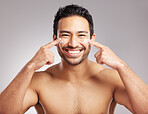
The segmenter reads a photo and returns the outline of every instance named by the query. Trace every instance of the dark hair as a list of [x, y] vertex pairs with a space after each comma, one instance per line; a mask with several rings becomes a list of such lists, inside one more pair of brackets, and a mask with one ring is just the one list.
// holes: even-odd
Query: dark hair
[[57, 33], [58, 23], [61, 18], [67, 17], [71, 16], [76, 15], [83, 17], [86, 19], [87, 19], [87, 20], [89, 24], [90, 33], [90, 37], [93, 35], [94, 31], [93, 25], [93, 21], [92, 17], [87, 9], [84, 8], [80, 6], [76, 5], [75, 5], [71, 4], [73, 5], [68, 5], [64, 7], [60, 8], [59, 9], [56, 14], [55, 17], [53, 27], [54, 36], [55, 34], [57, 37]]

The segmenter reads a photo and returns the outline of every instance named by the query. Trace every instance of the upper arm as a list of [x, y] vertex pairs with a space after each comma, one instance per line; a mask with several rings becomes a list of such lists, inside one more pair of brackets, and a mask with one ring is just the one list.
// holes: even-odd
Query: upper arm
[[35, 72], [31, 80], [30, 85], [29, 85], [24, 97], [22, 108], [21, 114], [22, 113], [23, 113], [27, 111], [30, 107], [35, 106], [38, 102], [38, 95], [36, 89], [37, 91], [36, 87], [38, 86], [34, 86], [37, 84], [35, 83], [38, 83], [36, 76], [36, 74]]
[[42, 90], [45, 84], [46, 81], [48, 83], [47, 79], [48, 80], [52, 78], [50, 77], [49, 73], [43, 72], [37, 72], [35, 73], [34, 74], [32, 78], [29, 86], [25, 95], [23, 103], [22, 110], [23, 113], [29, 109], [30, 107], [35, 106], [35, 107], [38, 113], [39, 112], [43, 112], [43, 110], [40, 104], [39, 103], [39, 94]]
[[38, 97], [36, 92], [30, 88], [28, 88], [23, 101], [22, 111], [23, 113], [27, 111], [30, 107], [35, 106], [38, 102]]
[[102, 71], [101, 74], [105, 81], [109, 84], [110, 84], [111, 89], [112, 87], [113, 94], [113, 98], [116, 103], [123, 105], [129, 110], [132, 112], [133, 112], [133, 110], [132, 106], [130, 102], [130, 100], [127, 93], [126, 89], [120, 77], [120, 76], [116, 70], [110, 69], [106, 69]]
[[123, 105], [129, 110], [132, 112], [133, 112], [133, 110], [132, 106], [130, 102], [130, 100], [127, 93], [125, 88], [116, 88], [114, 94], [114, 98], [115, 102], [116, 102], [121, 105]]
[[116, 79], [115, 78], [115, 83], [114, 98], [115, 102], [117, 102], [119, 104], [123, 105], [129, 110], [132, 112], [133, 112], [133, 110], [132, 106], [130, 102], [130, 100], [127, 93], [126, 89], [118, 73], [116, 71], [115, 75]]

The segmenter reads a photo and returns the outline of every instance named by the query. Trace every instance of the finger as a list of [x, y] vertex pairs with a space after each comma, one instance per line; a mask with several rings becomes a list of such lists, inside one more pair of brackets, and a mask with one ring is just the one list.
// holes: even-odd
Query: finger
[[49, 61], [53, 59], [54, 59], [55, 56], [51, 51], [48, 55], [47, 61], [48, 60]]
[[48, 55], [54, 57], [55, 56], [54, 53], [53, 54], [50, 50], [48, 53]]
[[102, 60], [101, 55], [99, 55], [96, 59], [97, 63], [100, 64], [104, 64], [103, 59]]
[[101, 57], [98, 62], [100, 64], [104, 64], [103, 59]]
[[96, 57], [96, 62], [99, 63], [100, 63], [101, 55], [100, 55]]
[[46, 65], [50, 65], [50, 64], [54, 63], [54, 56], [50, 56], [46, 64]]
[[101, 54], [101, 50], [97, 52], [94, 56], [96, 59], [98, 55], [99, 56]]
[[98, 48], [99, 49], [101, 49], [105, 46], [97, 42], [89, 40], [88, 42], [89, 44], [94, 46]]
[[57, 39], [45, 45], [46, 46], [49, 48], [50, 48], [57, 44], [61, 41], [61, 38], [57, 38]]

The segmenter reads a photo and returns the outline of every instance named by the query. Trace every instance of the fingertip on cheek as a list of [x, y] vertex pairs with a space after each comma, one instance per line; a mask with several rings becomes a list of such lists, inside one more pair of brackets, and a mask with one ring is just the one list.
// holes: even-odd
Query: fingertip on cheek
[[91, 40], [89, 39], [88, 38], [87, 42], [92, 48], [93, 45], [91, 44]]
[[61, 39], [60, 43], [63, 43], [63, 40]]
[[63, 43], [63, 42], [62, 38], [58, 38], [61, 39], [59, 43], [59, 44], [62, 43]]

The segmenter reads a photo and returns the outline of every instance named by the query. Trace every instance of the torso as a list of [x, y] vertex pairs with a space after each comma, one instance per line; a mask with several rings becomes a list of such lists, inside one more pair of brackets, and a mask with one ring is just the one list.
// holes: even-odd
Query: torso
[[[113, 113], [114, 108], [115, 106], [115, 102], [113, 101], [114, 85], [113, 85], [104, 79], [106, 77], [101, 77], [101, 73], [98, 72], [96, 75], [93, 75], [89, 78], [85, 80], [77, 82], [73, 82], [73, 83], [63, 80], [56, 78], [56, 75], [55, 77], [53, 72], [52, 71], [52, 76], [48, 75], [44, 76], [43, 75], [41, 81], [40, 79], [38, 90], [39, 102], [42, 106], [46, 114], [102, 114]], [[50, 74], [50, 69], [47, 69], [48, 73]]]

